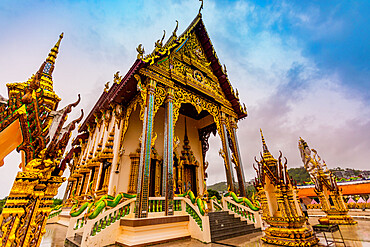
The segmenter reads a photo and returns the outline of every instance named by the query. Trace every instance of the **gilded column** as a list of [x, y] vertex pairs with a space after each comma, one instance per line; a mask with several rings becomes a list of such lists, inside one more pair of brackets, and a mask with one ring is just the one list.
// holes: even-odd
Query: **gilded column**
[[[143, 218], [147, 217], [148, 213], [149, 182], [150, 178], [150, 163], [152, 130], [153, 126], [154, 114], [154, 105], [156, 82], [150, 78], [149, 83], [147, 90], [147, 95], [144, 103], [145, 105], [143, 121], [142, 142], [141, 149], [137, 188], [137, 195], [135, 217], [138, 218]], [[142, 91], [142, 85], [138, 85]]]
[[219, 132], [222, 144], [222, 151], [220, 151], [222, 156], [224, 160], [225, 169], [227, 181], [228, 186], [230, 191], [235, 191], [234, 186], [234, 180], [232, 168], [231, 155], [228, 143], [227, 136], [227, 129], [225, 123], [225, 117], [224, 113], [221, 113], [221, 124]]
[[242, 164], [241, 156], [239, 148], [238, 141], [236, 133], [236, 130], [237, 126], [235, 121], [236, 120], [232, 121], [230, 125], [231, 128], [230, 132], [234, 148], [235, 162], [237, 162], [236, 169], [236, 171], [238, 175], [238, 180], [240, 195], [241, 196], [245, 197], [246, 196], [245, 183], [245, 177]]
[[171, 88], [167, 88], [167, 96], [165, 112], [165, 116], [164, 139], [164, 154], [162, 184], [162, 196], [165, 196], [165, 203], [164, 207], [165, 215], [173, 215], [173, 200], [174, 194], [173, 190], [174, 186], [173, 177], [173, 135], [174, 131], [173, 120], [173, 104], [174, 90]]
[[70, 192], [73, 186], [73, 181], [69, 181], [66, 187], [66, 188], [63, 198], [63, 202], [64, 204], [69, 197]]
[[134, 194], [135, 193], [136, 193], [137, 186], [138, 172], [139, 165], [140, 161], [140, 155], [139, 151], [141, 150], [136, 151], [138, 152], [132, 153], [129, 156], [131, 160], [131, 165], [130, 176], [128, 193]]
[[82, 185], [81, 186], [80, 195], [84, 195], [86, 192], [86, 191], [88, 184], [89, 174], [85, 173], [83, 175]]

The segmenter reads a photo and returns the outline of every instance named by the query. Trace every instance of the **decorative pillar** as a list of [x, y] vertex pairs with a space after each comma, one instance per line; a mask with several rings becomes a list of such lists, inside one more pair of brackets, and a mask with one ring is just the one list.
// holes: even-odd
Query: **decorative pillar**
[[68, 184], [67, 184], [65, 192], [63, 198], [63, 203], [65, 203], [65, 202], [69, 197], [71, 189], [73, 186], [73, 181], [68, 181]]
[[131, 160], [131, 165], [130, 176], [128, 193], [134, 194], [135, 193], [136, 193], [137, 186], [138, 172], [139, 165], [140, 161], [140, 149], [138, 149], [137, 152], [133, 153], [132, 152], [129, 156]]
[[235, 120], [233, 120], [230, 125], [230, 133], [233, 147], [234, 159], [236, 163], [236, 170], [238, 177], [238, 182], [239, 186], [240, 196], [246, 197], [245, 182], [245, 177], [242, 164], [241, 156], [239, 148], [238, 141], [236, 133], [237, 126]]
[[[150, 78], [147, 89], [147, 95], [145, 98], [144, 107], [145, 105], [144, 112], [143, 122], [142, 141], [138, 177], [137, 190], [137, 195], [135, 217], [138, 218], [143, 218], [147, 217], [148, 213], [149, 182], [150, 178], [150, 163], [152, 131], [153, 126], [154, 114], [154, 105], [156, 82]], [[145, 89], [144, 89], [140, 82], [138, 82], [138, 87], [141, 91], [142, 94]]]
[[75, 195], [78, 196], [79, 196], [79, 192], [81, 188], [82, 184], [82, 178], [81, 174], [76, 174], [78, 175], [76, 184], [76, 188]]
[[219, 132], [222, 144], [222, 150], [220, 150], [220, 154], [221, 154], [224, 160], [225, 169], [228, 187], [230, 187], [228, 189], [235, 192], [234, 183], [234, 178], [232, 169], [231, 154], [228, 143], [227, 134], [227, 129], [225, 123], [225, 118], [226, 116], [221, 111], [221, 124]]
[[73, 195], [71, 194], [75, 193], [75, 195], [77, 191], [77, 187], [79, 182], [79, 178], [73, 178], [74, 180], [73, 184], [71, 188], [71, 193], [70, 191], [68, 199], [72, 198]]
[[85, 194], [85, 192], [87, 185], [88, 181], [87, 174], [85, 173], [83, 173], [82, 178], [81, 187], [79, 193], [80, 196]]
[[174, 190], [173, 173], [173, 136], [174, 132], [173, 119], [173, 104], [174, 90], [171, 88], [167, 88], [167, 96], [165, 112], [165, 118], [164, 141], [163, 173], [162, 180], [162, 196], [165, 196], [164, 209], [166, 215], [173, 215], [173, 201], [174, 193], [173, 188]]

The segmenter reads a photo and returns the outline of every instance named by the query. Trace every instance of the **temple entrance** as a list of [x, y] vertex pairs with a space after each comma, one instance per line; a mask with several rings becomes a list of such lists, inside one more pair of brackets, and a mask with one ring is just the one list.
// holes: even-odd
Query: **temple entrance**
[[224, 161], [222, 157], [220, 156], [219, 151], [222, 147], [218, 133], [215, 135], [211, 134], [209, 135], [207, 152], [205, 152], [205, 155], [204, 160], [209, 163], [208, 167], [206, 171], [206, 179], [207, 187], [214, 184], [222, 182], [223, 184], [222, 189], [220, 186], [219, 192], [227, 192], [227, 187], [228, 187], [226, 179], [225, 172]]
[[154, 158], [151, 159], [150, 170], [150, 176], [149, 195], [151, 197], [157, 197], [161, 196], [162, 186], [162, 182], [161, 184], [162, 178], [163, 167], [161, 161]]
[[196, 167], [192, 165], [185, 165], [184, 168], [184, 186], [186, 187], [185, 191], [192, 190], [196, 198], [197, 195], [196, 176], [195, 167], [196, 169]]
[[155, 162], [156, 164], [155, 160], [151, 159], [150, 168], [150, 178], [149, 191], [149, 195], [150, 197], [154, 197], [155, 195], [155, 171], [156, 169]]

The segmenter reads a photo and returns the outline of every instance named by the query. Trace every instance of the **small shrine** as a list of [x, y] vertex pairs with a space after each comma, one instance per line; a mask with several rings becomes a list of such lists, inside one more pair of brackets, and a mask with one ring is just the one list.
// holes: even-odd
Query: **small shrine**
[[314, 190], [318, 197], [320, 201], [321, 209], [328, 215], [324, 218], [320, 218], [320, 222], [328, 224], [351, 225], [358, 224], [352, 217], [348, 215], [348, 209], [344, 201], [343, 196], [341, 191], [338, 187], [337, 182], [335, 177], [332, 173], [327, 167], [326, 163], [320, 157], [315, 149], [310, 149], [307, 143], [301, 138], [300, 138], [298, 145], [304, 167], [310, 175], [311, 180], [314, 184]]
[[67, 165], [61, 161], [72, 131], [82, 119], [83, 113], [79, 119], [74, 120], [69, 124], [64, 126], [66, 120], [73, 107], [76, 107], [80, 100], [57, 111], [58, 104], [61, 100], [53, 90], [52, 74], [55, 66], [55, 62], [63, 36], [63, 32], [57, 42], [35, 75], [25, 82], [7, 83], [9, 100], [3, 99], [0, 103], [0, 166], [4, 165], [3, 158], [15, 149], [21, 154], [22, 160], [20, 165], [21, 171], [17, 173], [16, 177], [0, 217], [0, 244], [5, 247], [28, 246], [38, 246], [45, 231], [44, 227], [51, 211], [51, 206], [60, 186], [67, 179], [62, 176]]
[[318, 240], [315, 236], [312, 230], [304, 226], [307, 221], [297, 197], [297, 190], [296, 185], [287, 172], [287, 160], [284, 156], [284, 164], [283, 164], [281, 151], [277, 161], [268, 150], [265, 140], [261, 131], [262, 144], [263, 148], [263, 152], [259, 161], [255, 158], [258, 167], [253, 166], [257, 173], [254, 184], [257, 191], [257, 196], [260, 201], [263, 215], [262, 218], [269, 226], [264, 231], [264, 235], [261, 239], [267, 243], [286, 246], [312, 246], [317, 244]]

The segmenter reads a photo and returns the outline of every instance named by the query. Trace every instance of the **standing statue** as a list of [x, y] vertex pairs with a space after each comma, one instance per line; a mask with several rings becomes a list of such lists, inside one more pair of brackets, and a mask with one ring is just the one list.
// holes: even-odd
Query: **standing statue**
[[262, 218], [269, 226], [264, 231], [265, 235], [261, 238], [265, 243], [287, 246], [312, 246], [317, 244], [318, 240], [310, 229], [304, 226], [307, 221], [307, 217], [303, 214], [301, 206], [298, 200], [296, 184], [287, 172], [287, 158], [282, 164], [282, 152], [277, 160], [272, 156], [268, 149], [261, 130], [262, 143], [263, 145], [263, 154], [260, 161], [254, 160], [258, 163], [258, 168], [253, 167], [257, 173], [257, 177], [254, 183], [261, 206], [263, 215]]
[[310, 149], [305, 141], [301, 137], [298, 143], [298, 145], [304, 167], [308, 172], [311, 179], [315, 186], [314, 190], [318, 197], [319, 198], [322, 209], [326, 214], [326, 218], [321, 219], [322, 222], [326, 221], [330, 224], [352, 225], [357, 223], [352, 217], [348, 215], [348, 208], [344, 202], [342, 194], [338, 187], [335, 177], [327, 167], [325, 161], [322, 160], [315, 149]]

